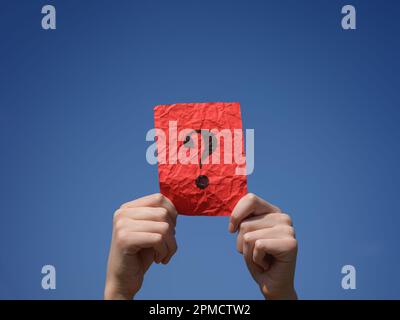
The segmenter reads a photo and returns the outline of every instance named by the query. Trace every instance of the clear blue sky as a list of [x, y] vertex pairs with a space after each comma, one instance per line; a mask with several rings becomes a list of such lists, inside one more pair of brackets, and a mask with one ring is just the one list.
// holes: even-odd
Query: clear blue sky
[[[280, 206], [293, 217], [299, 242], [296, 287], [301, 298], [345, 299], [362, 298], [400, 298], [399, 203], [400, 160], [399, 37], [400, 26], [398, 1], [229, 1], [143, 1], [46, 1], [0, 1], [0, 151], [0, 298], [102, 298], [113, 211], [122, 203], [137, 197], [158, 191], [157, 168], [146, 163], [146, 131], [153, 127], [153, 105], [180, 102], [215, 101], [240, 101], [244, 127], [255, 129], [255, 171], [249, 178], [249, 190]], [[150, 269], [138, 298], [262, 298], [235, 247], [235, 238], [227, 232], [228, 219], [220, 217], [182, 217], [178, 219], [177, 232], [178, 252], [168, 266], [155, 266]], [[57, 31], [41, 30], [41, 7], [48, 3], [57, 6]], [[349, 3], [355, 5], [357, 12], [357, 31], [341, 30], [341, 7]], [[41, 266], [53, 264], [57, 271], [57, 290], [44, 292], [41, 288]], [[351, 264], [357, 268], [357, 290], [341, 290], [341, 266]]]

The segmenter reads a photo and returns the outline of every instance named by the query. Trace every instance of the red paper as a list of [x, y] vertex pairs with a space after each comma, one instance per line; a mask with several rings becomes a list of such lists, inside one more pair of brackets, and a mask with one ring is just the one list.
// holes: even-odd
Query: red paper
[[[244, 161], [235, 161], [235, 153], [244, 160], [244, 143], [239, 103], [212, 102], [214, 103], [184, 103], [168, 105], [159, 105], [154, 108], [155, 128], [163, 133], [157, 135], [158, 168], [159, 174], [160, 192], [172, 201], [179, 213], [187, 215], [224, 216], [230, 215], [235, 205], [247, 192], [247, 184]], [[220, 136], [221, 131], [227, 135], [231, 132], [231, 143]], [[213, 156], [220, 159], [219, 164], [212, 160]], [[228, 157], [226, 162], [225, 153]], [[228, 145], [232, 146], [230, 151]]]

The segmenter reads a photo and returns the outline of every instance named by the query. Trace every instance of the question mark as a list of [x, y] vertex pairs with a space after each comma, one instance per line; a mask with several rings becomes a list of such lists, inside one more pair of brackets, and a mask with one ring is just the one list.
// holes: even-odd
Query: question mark
[[[214, 152], [217, 147], [217, 139], [213, 133], [207, 130], [195, 130], [189, 133], [185, 138], [184, 145], [188, 148], [193, 148], [194, 146], [191, 136], [194, 132], [201, 134], [201, 138], [204, 140], [205, 146], [203, 153], [201, 155], [199, 163], [200, 169], [202, 168], [202, 162]], [[205, 189], [209, 184], [209, 178], [205, 175], [199, 175], [195, 180], [196, 186], [200, 189]]]

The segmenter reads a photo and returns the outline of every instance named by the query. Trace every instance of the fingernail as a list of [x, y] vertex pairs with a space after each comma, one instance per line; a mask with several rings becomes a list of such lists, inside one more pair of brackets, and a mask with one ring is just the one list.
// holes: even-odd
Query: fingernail
[[229, 229], [228, 227], [230, 233], [233, 233], [234, 231], [234, 226], [230, 221], [229, 225]]
[[164, 265], [168, 263], [171, 257], [167, 256], [169, 257], [164, 258], [164, 260], [162, 262]]

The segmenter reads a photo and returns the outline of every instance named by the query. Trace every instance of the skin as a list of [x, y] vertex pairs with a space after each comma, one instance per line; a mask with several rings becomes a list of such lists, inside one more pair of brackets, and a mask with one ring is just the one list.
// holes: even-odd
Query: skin
[[[153, 194], [124, 204], [114, 213], [112, 242], [109, 255], [104, 299], [132, 299], [141, 287], [145, 273], [153, 263], [168, 263], [177, 250], [175, 231], [177, 212], [171, 201], [161, 194]], [[277, 207], [249, 192], [238, 202], [233, 211], [229, 223], [229, 231], [233, 233], [237, 232], [236, 248], [243, 256], [250, 273], [259, 286], [261, 291], [266, 299], [298, 299], [294, 286], [294, 279], [297, 250], [297, 243], [291, 219]]]

